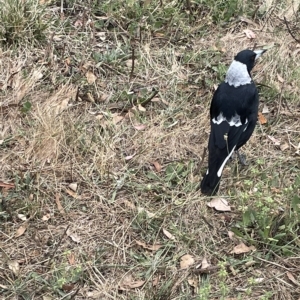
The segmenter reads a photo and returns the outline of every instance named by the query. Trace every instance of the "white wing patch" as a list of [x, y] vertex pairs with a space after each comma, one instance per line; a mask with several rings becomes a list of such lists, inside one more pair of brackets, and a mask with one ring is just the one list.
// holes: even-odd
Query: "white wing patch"
[[242, 85], [251, 84], [252, 80], [248, 72], [247, 67], [246, 65], [242, 63], [235, 60], [231, 63], [231, 64], [226, 74], [225, 82], [229, 84], [231, 86], [238, 87]]
[[231, 156], [233, 153], [236, 146], [234, 146], [232, 150], [227, 157], [226, 157], [218, 171], [217, 174], [218, 177], [221, 177], [224, 167], [228, 160]]
[[[231, 126], [233, 126], [238, 127], [242, 125], [242, 123], [239, 115], [237, 114], [236, 114], [229, 120], [224, 116], [222, 112], [216, 117], [218, 118], [213, 118], [212, 121], [213, 123], [218, 125], [225, 121]], [[248, 119], [246, 119], [245, 122], [246, 125], [248, 123]]]

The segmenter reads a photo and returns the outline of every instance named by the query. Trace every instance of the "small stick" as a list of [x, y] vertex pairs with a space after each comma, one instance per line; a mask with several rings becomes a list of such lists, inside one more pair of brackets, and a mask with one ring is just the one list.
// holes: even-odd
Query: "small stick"
[[63, 239], [63, 238], [66, 234], [68, 229], [69, 229], [70, 225], [70, 223], [66, 228], [59, 241], [56, 246], [54, 251], [50, 257], [49, 262], [48, 260], [48, 265], [49, 267], [50, 263], [54, 257], [58, 249], [58, 248], [60, 245]]
[[300, 40], [296, 38], [292, 32], [291, 31], [289, 27], [288, 23], [286, 19], [286, 17], [284, 17], [285, 24], [287, 28], [288, 31], [294, 40], [298, 43], [300, 43]]
[[132, 63], [131, 67], [130, 80], [133, 78], [133, 74], [135, 65], [135, 57], [134, 53], [135, 55], [135, 50], [133, 46], [133, 42], [132, 45], [132, 56], [131, 54]]

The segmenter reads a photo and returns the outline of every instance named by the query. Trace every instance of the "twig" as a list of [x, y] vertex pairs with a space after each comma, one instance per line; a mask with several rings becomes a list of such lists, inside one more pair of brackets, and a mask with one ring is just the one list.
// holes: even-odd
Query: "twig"
[[134, 45], [132, 42], [132, 49], [131, 58], [132, 62], [130, 76], [130, 80], [132, 80], [133, 76], [134, 69], [135, 65], [135, 52]]
[[158, 90], [154, 90], [153, 94], [147, 99], [144, 101], [139, 104], [143, 106], [144, 106], [150, 102], [158, 93]]
[[286, 19], [286, 17], [284, 17], [285, 24], [289, 33], [292, 37], [297, 43], [300, 43], [300, 40], [296, 38], [292, 32], [291, 31], [289, 27], [288, 23]]
[[75, 292], [70, 298], [70, 300], [75, 299], [75, 297], [78, 293], [80, 289], [79, 287]]
[[54, 250], [54, 251], [50, 257], [48, 262], [48, 266], [49, 266], [57, 251], [63, 239], [63, 238], [66, 234], [68, 229], [69, 229], [70, 225], [70, 223], [66, 228], [61, 237]]

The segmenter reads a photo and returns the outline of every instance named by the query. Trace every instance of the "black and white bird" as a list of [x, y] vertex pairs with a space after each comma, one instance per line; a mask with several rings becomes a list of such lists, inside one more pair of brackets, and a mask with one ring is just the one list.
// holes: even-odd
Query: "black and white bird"
[[251, 77], [250, 71], [254, 68], [255, 60], [263, 54], [266, 50], [243, 50], [236, 55], [227, 72], [225, 81], [220, 84], [214, 94], [210, 108], [210, 118], [211, 130], [209, 138], [208, 147], [209, 154], [208, 161], [208, 168], [201, 183], [201, 193], [208, 195], [214, 195], [218, 192], [221, 176], [225, 165], [234, 152], [244, 145], [248, 141], [252, 134], [256, 125], [258, 112], [258, 106], [259, 102], [257, 89]]

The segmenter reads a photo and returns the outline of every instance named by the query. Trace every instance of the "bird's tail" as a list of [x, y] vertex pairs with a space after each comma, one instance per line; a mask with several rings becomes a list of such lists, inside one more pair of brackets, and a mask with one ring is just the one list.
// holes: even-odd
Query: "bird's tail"
[[222, 162], [221, 163], [217, 165], [213, 165], [212, 167], [208, 169], [206, 174], [204, 176], [201, 183], [201, 191], [203, 194], [211, 196], [216, 194], [218, 192], [221, 176], [219, 178], [218, 174], [217, 176], [218, 168], [217, 166], [221, 166]]

